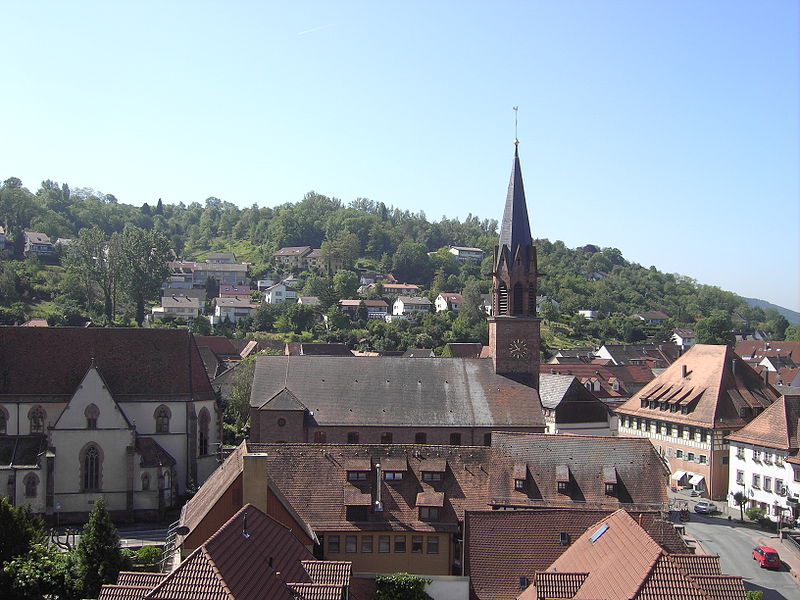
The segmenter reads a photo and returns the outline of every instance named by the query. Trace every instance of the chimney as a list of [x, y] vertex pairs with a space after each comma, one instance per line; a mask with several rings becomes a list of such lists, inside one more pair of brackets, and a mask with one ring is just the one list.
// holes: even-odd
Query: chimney
[[376, 472], [376, 492], [375, 501], [373, 505], [374, 512], [383, 512], [383, 504], [381, 498], [381, 492], [382, 482], [381, 478], [382, 472], [380, 463], [375, 464]]
[[682, 364], [681, 367], [681, 376], [682, 378], [686, 378], [688, 373], [687, 365], [686, 364]]

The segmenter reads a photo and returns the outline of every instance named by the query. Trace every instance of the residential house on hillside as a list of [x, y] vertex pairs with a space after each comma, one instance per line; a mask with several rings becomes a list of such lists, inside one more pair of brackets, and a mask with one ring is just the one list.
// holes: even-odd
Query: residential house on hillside
[[[1, 469], [8, 474], [7, 494], [15, 504], [29, 504], [34, 512], [65, 522], [83, 521], [97, 498], [104, 497], [114, 519], [162, 516], [191, 485], [202, 483], [215, 468], [221, 425], [219, 407], [193, 336], [184, 329], [42, 328], [5, 327], [0, 330], [0, 362], [3, 382], [0, 392]], [[41, 360], [43, 347], [54, 360]]]
[[492, 299], [491, 294], [481, 294], [481, 303], [480, 307], [482, 311], [486, 313], [488, 316], [492, 316], [493, 307], [492, 306]]
[[727, 437], [730, 444], [730, 467], [728, 504], [732, 507], [737, 506], [733, 498], [735, 492], [743, 492], [748, 499], [748, 506], [762, 508], [773, 521], [781, 519], [795, 519], [800, 517], [800, 440], [798, 436], [798, 423], [800, 419], [800, 395], [783, 395], [749, 423]]
[[178, 261], [169, 261], [168, 265], [170, 272], [168, 279], [161, 287], [205, 287], [208, 278], [214, 278], [218, 284], [239, 285], [244, 285], [247, 278], [248, 265], [244, 263], [210, 262]]
[[234, 252], [213, 252], [207, 255], [204, 261], [208, 263], [227, 264], [236, 264], [236, 258]]
[[577, 363], [563, 364], [550, 364], [542, 366], [542, 373], [573, 376], [594, 396], [613, 409], [625, 402], [655, 378], [650, 368], [643, 366], [625, 366]]
[[482, 262], [486, 254], [482, 249], [473, 247], [451, 246], [450, 245], [449, 252], [462, 262], [472, 262], [478, 264]]
[[289, 529], [252, 504], [243, 507], [169, 573], [120, 572], [116, 585], [103, 585], [98, 600], [174, 600], [178, 598], [226, 598], [238, 600], [295, 600], [299, 598], [322, 600], [346, 600], [349, 596], [351, 566], [349, 562], [318, 561]]
[[676, 344], [668, 342], [660, 343], [636, 344], [603, 344], [595, 353], [596, 358], [609, 360], [615, 365], [645, 365], [652, 369], [662, 369], [667, 367], [675, 361], [681, 353]]
[[363, 303], [366, 309], [368, 319], [384, 319], [388, 312], [388, 305], [384, 300], [356, 299], [341, 299], [338, 304], [342, 311], [353, 319], [357, 319], [359, 306]]
[[38, 255], [42, 256], [46, 255], [50, 255], [54, 253], [55, 249], [49, 237], [45, 233], [25, 231], [23, 232], [24, 248], [23, 252], [25, 256]]
[[316, 296], [298, 296], [297, 301], [298, 304], [303, 304], [309, 306], [320, 306], [320, 298]]
[[201, 306], [199, 298], [184, 296], [173, 295], [169, 296], [162, 296], [160, 306], [151, 308], [151, 318], [154, 320], [161, 320], [169, 318], [190, 321], [198, 317], [201, 312]]
[[444, 312], [442, 311], [450, 310], [456, 313], [459, 311], [460, 307], [464, 300], [462, 294], [456, 293], [440, 293], [436, 298], [434, 303], [436, 312]]
[[687, 350], [696, 343], [696, 336], [694, 330], [687, 328], [677, 328], [673, 330], [672, 340], [680, 349], [682, 353]]
[[[668, 501], [663, 483], [664, 468], [648, 441], [630, 439], [500, 433], [490, 447], [419, 445], [331, 444], [320, 447], [306, 444], [243, 444], [227, 460], [184, 509], [181, 519], [195, 543], [203, 537], [192, 532], [209, 530], [205, 522], [216, 522], [256, 496], [281, 523], [295, 522], [293, 529], [305, 539], [319, 539], [321, 559], [352, 559], [354, 572], [389, 573], [400, 571], [423, 574], [458, 574], [461, 569], [463, 519], [466, 511], [495, 508], [544, 507], [618, 508], [624, 505], [634, 510], [662, 510]], [[565, 483], [559, 483], [563, 470], [569, 475]]]
[[617, 419], [607, 405], [592, 394], [575, 376], [541, 373], [539, 390], [543, 408], [547, 433], [565, 433], [599, 435], [617, 435]]
[[746, 425], [774, 402], [779, 394], [728, 347], [697, 344], [616, 411], [620, 418], [619, 434], [649, 438], [669, 464], [673, 484], [690, 487], [713, 499], [725, 499], [728, 493], [729, 467], [728, 436]]
[[416, 443], [481, 445], [489, 443], [492, 431], [505, 430], [542, 432], [544, 427], [541, 405], [536, 390], [494, 372], [493, 362], [488, 360], [435, 358], [420, 361], [412, 358], [364, 358], [358, 359], [322, 356], [258, 356], [250, 400], [251, 429], [250, 440], [254, 442], [386, 443]]
[[[596, 531], [598, 522], [614, 513], [619, 508], [562, 508], [542, 507], [534, 510], [492, 511], [467, 511], [464, 519], [465, 573], [470, 579], [470, 597], [474, 600], [515, 600], [526, 587], [536, 579], [536, 573], [544, 571], [587, 531]], [[671, 522], [665, 519], [658, 510], [627, 511], [630, 515], [662, 549], [671, 554], [689, 554], [690, 550]]]
[[225, 322], [227, 320], [232, 323], [236, 323], [241, 320], [250, 317], [254, 311], [259, 307], [251, 302], [249, 297], [236, 296], [227, 298], [220, 297], [215, 300], [215, 311], [211, 319], [212, 324], [217, 324]]
[[306, 267], [306, 258], [312, 251], [311, 246], [299, 246], [297, 247], [284, 247], [273, 253], [276, 262], [285, 268], [292, 271], [300, 271]]
[[669, 317], [669, 316], [661, 311], [653, 310], [640, 313], [636, 313], [632, 316], [641, 320], [648, 325], [659, 326], [665, 324]]
[[[169, 261], [167, 265], [170, 273], [166, 281], [162, 283], [162, 288], [177, 289], [190, 289], [194, 288], [194, 274], [195, 262], [191, 261], [179, 261]], [[204, 287], [205, 282], [201, 283]]]
[[422, 313], [423, 314], [432, 312], [433, 307], [433, 303], [425, 297], [399, 296], [395, 301], [393, 307], [393, 315], [412, 316]]
[[383, 295], [411, 295], [419, 293], [420, 289], [418, 285], [404, 283], [390, 282], [388, 279], [382, 283], [376, 284], [371, 284], [367, 286], [366, 291], [371, 291], [376, 289], [378, 285], [382, 285], [383, 289]]
[[218, 298], [240, 298], [249, 301], [251, 296], [251, 290], [249, 286], [245, 285], [240, 286], [238, 285], [233, 285], [223, 284], [219, 286], [219, 291]]
[[162, 297], [176, 296], [180, 296], [197, 299], [202, 307], [205, 304], [207, 295], [205, 288], [173, 288], [167, 287], [162, 289], [161, 292]]
[[268, 304], [278, 304], [286, 302], [294, 303], [297, 299], [297, 290], [289, 285], [285, 282], [279, 282], [269, 287], [264, 290], [264, 302]]
[[589, 528], [545, 570], [537, 572], [529, 587], [518, 596], [518, 600], [574, 599], [644, 600], [682, 598], [741, 600], [746, 596], [742, 577], [721, 574], [719, 556], [699, 555], [688, 553], [672, 554], [651, 537], [645, 529], [624, 510], [619, 510]]

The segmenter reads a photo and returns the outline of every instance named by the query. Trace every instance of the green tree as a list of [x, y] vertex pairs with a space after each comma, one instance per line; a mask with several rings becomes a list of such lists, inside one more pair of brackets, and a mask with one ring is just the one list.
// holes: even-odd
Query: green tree
[[359, 280], [358, 276], [355, 272], [348, 270], [339, 270], [333, 277], [333, 290], [337, 299], [347, 299], [355, 297], [359, 286]]
[[56, 547], [36, 542], [28, 553], [15, 557], [3, 567], [2, 574], [5, 581], [3, 588], [3, 598], [7, 600], [77, 600], [83, 597], [80, 581], [76, 572], [76, 567], [73, 554], [60, 552]]
[[170, 275], [167, 265], [170, 252], [169, 241], [161, 234], [152, 231], [148, 231], [132, 225], [127, 225], [123, 231], [120, 242], [120, 270], [125, 293], [135, 305], [135, 319], [138, 325], [142, 326], [144, 319], [144, 306], [146, 302], [159, 296], [162, 282]]
[[96, 503], [89, 516], [88, 521], [82, 530], [76, 553], [78, 572], [83, 583], [83, 598], [96, 598], [102, 585], [114, 583], [120, 570], [124, 567], [126, 562], [119, 546], [119, 538], [116, 528], [113, 524], [106, 509], [105, 501], [101, 498]]
[[27, 554], [34, 543], [40, 543], [44, 541], [44, 524], [41, 519], [33, 515], [28, 505], [13, 507], [5, 496], [0, 496], [0, 568], [15, 557]]
[[774, 308], [770, 308], [764, 311], [767, 319], [766, 323], [766, 327], [772, 335], [772, 339], [777, 340], [784, 340], [785, 332], [789, 325], [788, 320]]
[[348, 231], [341, 231], [331, 240], [327, 240], [322, 243], [320, 250], [320, 258], [326, 272], [330, 273], [339, 269], [348, 269], [353, 267], [357, 258], [360, 254], [360, 243], [357, 235]]
[[407, 573], [397, 573], [389, 575], [382, 575], [375, 578], [377, 589], [373, 596], [373, 600], [432, 600], [431, 596], [425, 592], [425, 587], [431, 583], [431, 580], [420, 576]]
[[341, 309], [338, 305], [334, 305], [326, 313], [328, 328], [332, 330], [341, 330], [350, 328], [350, 319]]
[[800, 341], [800, 325], [790, 325], [785, 329], [784, 336], [786, 341]]
[[695, 330], [697, 337], [698, 343], [705, 344], [733, 345], [734, 341], [734, 337], [732, 333], [732, 325], [730, 317], [722, 311], [717, 310], [701, 321], [697, 323]]
[[406, 239], [399, 246], [392, 260], [392, 271], [394, 275], [399, 281], [410, 282], [419, 282], [426, 283], [430, 281], [432, 273], [431, 270], [431, 262], [427, 253], [427, 249], [424, 244], [419, 243]]
[[103, 297], [103, 310], [107, 323], [113, 322], [114, 318], [120, 274], [119, 238], [117, 234], [109, 236], [97, 226], [90, 229], [86, 228], [81, 230], [77, 239], [72, 242], [67, 251], [66, 264], [69, 271], [74, 274], [84, 283], [86, 290], [87, 311], [91, 308], [93, 289], [96, 285], [100, 290]]
[[212, 335], [213, 330], [210, 322], [208, 318], [203, 315], [199, 315], [192, 321], [191, 330], [195, 335], [206, 336]]
[[736, 505], [740, 507], [740, 520], [744, 522], [744, 507], [748, 501], [747, 495], [741, 491], [737, 491], [733, 496], [734, 501]]

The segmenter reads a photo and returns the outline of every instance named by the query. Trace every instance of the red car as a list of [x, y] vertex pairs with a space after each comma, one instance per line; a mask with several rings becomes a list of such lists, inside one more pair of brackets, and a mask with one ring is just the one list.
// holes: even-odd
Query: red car
[[782, 563], [778, 553], [774, 548], [767, 546], [758, 546], [753, 551], [753, 559], [759, 562], [761, 568], [767, 568], [782, 569]]

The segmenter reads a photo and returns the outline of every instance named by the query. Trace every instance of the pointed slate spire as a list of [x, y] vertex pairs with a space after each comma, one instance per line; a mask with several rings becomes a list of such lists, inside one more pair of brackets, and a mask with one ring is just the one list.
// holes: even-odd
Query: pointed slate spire
[[518, 152], [518, 142], [515, 142], [515, 153], [504, 212], [501, 224], [496, 267], [499, 265], [502, 256], [508, 251], [507, 258], [509, 262], [513, 261], [519, 247], [521, 252], [521, 257], [526, 267], [529, 266], [531, 244], [532, 240], [519, 157]]

